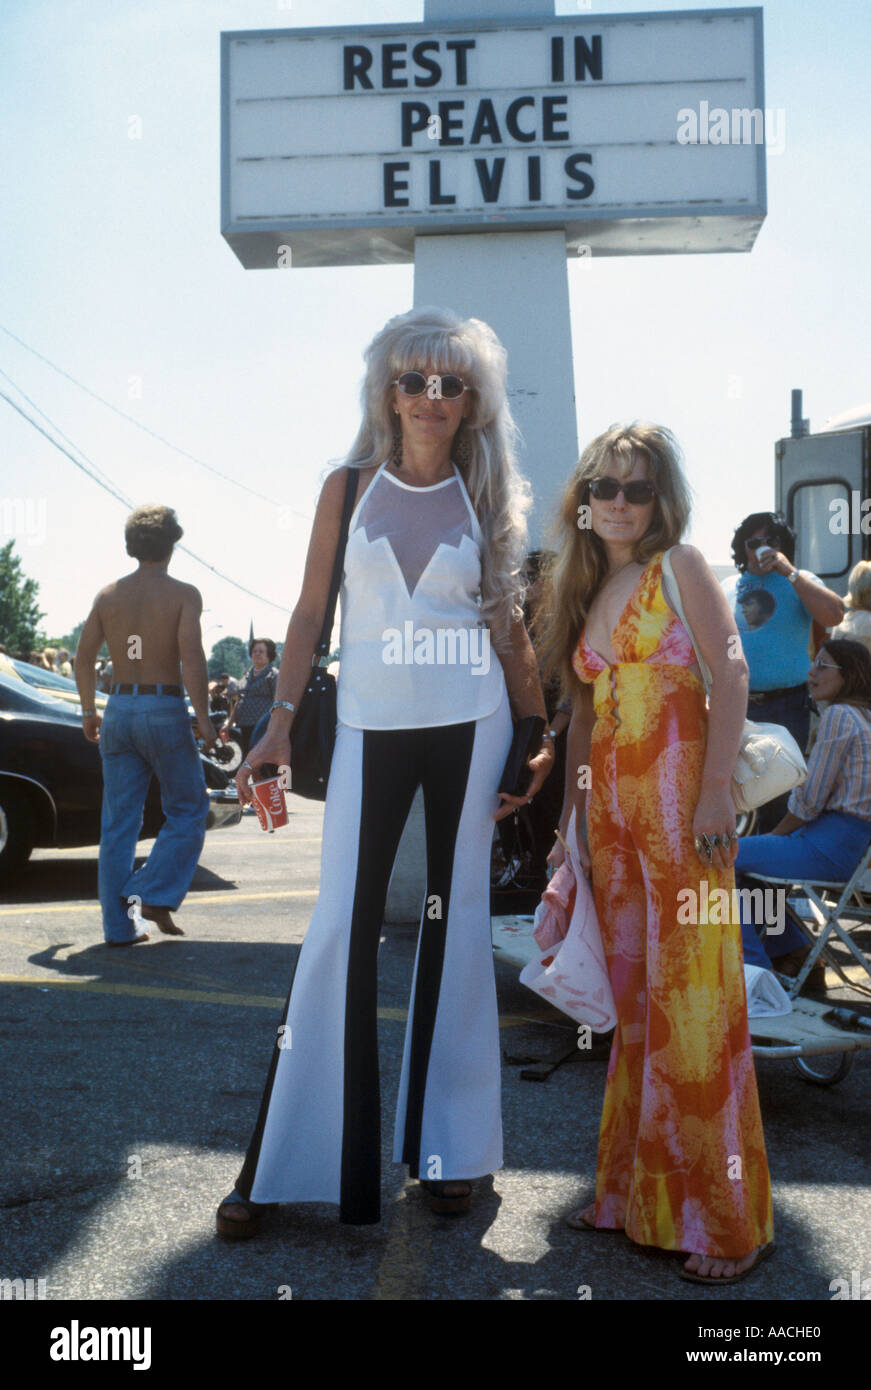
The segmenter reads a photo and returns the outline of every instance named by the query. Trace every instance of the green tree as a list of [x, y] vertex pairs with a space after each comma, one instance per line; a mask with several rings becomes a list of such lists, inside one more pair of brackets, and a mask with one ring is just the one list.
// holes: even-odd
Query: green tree
[[[82, 619], [72, 630], [69, 634], [51, 637], [46, 644], [58, 648], [65, 648], [75, 655], [80, 637], [86, 621]], [[107, 643], [104, 641], [97, 655], [100, 658], [108, 660], [110, 655]]]
[[227, 635], [218, 640], [214, 645], [207, 663], [208, 672], [210, 679], [215, 679], [225, 670], [231, 677], [238, 678], [242, 676], [250, 663], [246, 642], [239, 638]]
[[44, 613], [37, 607], [38, 581], [23, 576], [20, 559], [12, 554], [14, 541], [10, 541], [0, 549], [0, 639], [6, 647], [8, 652], [19, 650], [26, 655], [39, 644], [38, 624]]

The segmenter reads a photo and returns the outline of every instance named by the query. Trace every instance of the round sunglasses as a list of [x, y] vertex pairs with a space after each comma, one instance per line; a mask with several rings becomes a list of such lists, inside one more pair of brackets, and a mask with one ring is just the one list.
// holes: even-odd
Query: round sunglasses
[[764, 538], [754, 538], [750, 539], [745, 542], [746, 548], [754, 552], [764, 546], [776, 548], [778, 544], [778, 538], [769, 536]]
[[643, 505], [650, 502], [656, 495], [656, 491], [651, 483], [642, 480], [625, 483], [608, 475], [590, 480], [589, 492], [597, 500], [611, 501], [615, 499], [621, 491], [626, 502], [631, 505]]
[[464, 392], [473, 388], [466, 385], [462, 378], [454, 374], [438, 375], [434, 374], [428, 377], [417, 371], [407, 371], [391, 383], [396, 386], [406, 395], [413, 397], [421, 395], [425, 390], [430, 399], [455, 399], [461, 396]]

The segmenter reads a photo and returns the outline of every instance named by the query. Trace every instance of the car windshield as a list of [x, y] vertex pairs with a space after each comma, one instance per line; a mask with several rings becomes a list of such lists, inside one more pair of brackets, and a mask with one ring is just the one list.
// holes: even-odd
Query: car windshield
[[67, 718], [78, 718], [73, 705], [68, 702], [30, 685], [25, 685], [18, 679], [0, 672], [0, 709], [37, 712], [44, 714], [62, 715]]
[[55, 688], [68, 692], [72, 691], [77, 693], [77, 688], [74, 681], [57, 673], [36, 666], [30, 663], [13, 659], [12, 664], [22, 679], [30, 685], [37, 686]]

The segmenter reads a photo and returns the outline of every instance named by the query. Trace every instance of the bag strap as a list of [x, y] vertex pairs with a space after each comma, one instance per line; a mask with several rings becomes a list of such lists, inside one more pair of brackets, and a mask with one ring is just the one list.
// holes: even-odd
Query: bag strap
[[686, 630], [691, 640], [705, 687], [706, 693], [710, 693], [712, 682], [711, 672], [698, 647], [695, 637], [684, 610], [680, 593], [680, 588], [673, 570], [671, 559], [671, 550], [666, 550], [662, 556], [662, 571], [665, 588], [674, 609], [678, 617]]
[[313, 652], [312, 665], [317, 665], [322, 657], [328, 654], [335, 614], [342, 577], [344, 558], [351, 516], [353, 511], [357, 488], [358, 472], [357, 468], [348, 468], [345, 493], [339, 535], [324, 618], [319, 638]]

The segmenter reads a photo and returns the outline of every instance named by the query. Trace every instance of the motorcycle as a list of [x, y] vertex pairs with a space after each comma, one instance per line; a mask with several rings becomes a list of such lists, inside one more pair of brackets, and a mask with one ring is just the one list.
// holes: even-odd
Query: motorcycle
[[[221, 729], [218, 742], [212, 752], [207, 752], [201, 739], [196, 740], [202, 755], [224, 772], [232, 776], [241, 764], [244, 756], [241, 739], [241, 729], [236, 725], [232, 725], [229, 730]], [[226, 710], [212, 705], [209, 712], [211, 720], [216, 727], [223, 724], [226, 717]], [[192, 725], [197, 722], [192, 717]]]

